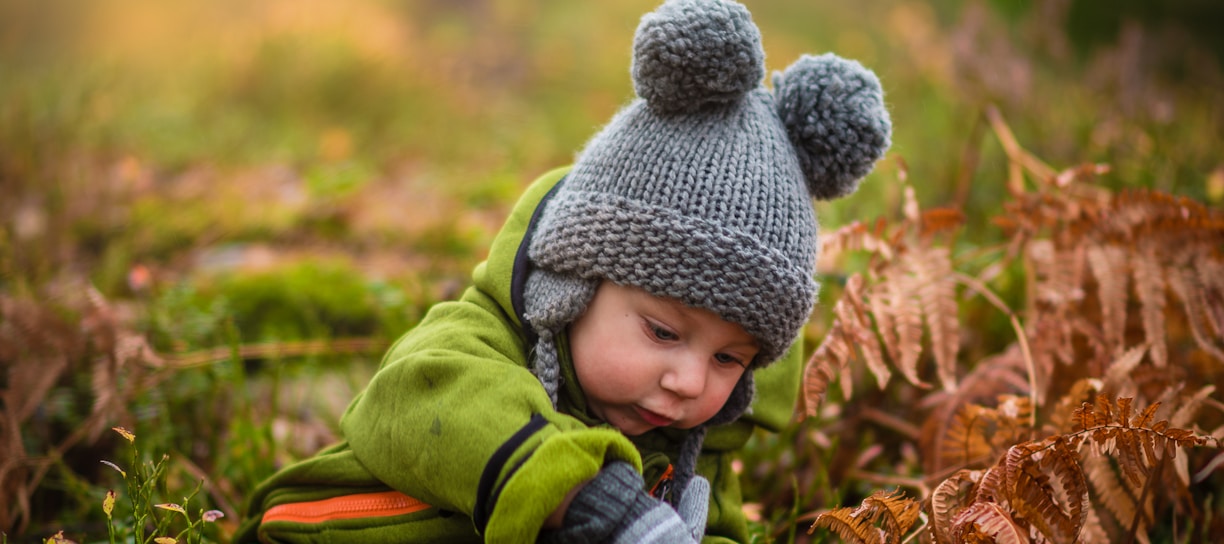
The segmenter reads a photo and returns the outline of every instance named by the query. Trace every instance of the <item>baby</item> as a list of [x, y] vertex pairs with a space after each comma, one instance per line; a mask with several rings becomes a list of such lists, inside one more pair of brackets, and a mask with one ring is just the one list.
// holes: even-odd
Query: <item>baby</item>
[[848, 195], [889, 146], [890, 124], [877, 77], [857, 63], [832, 56], [803, 57], [773, 79], [773, 91], [763, 88], [764, 64], [759, 32], [744, 6], [726, 0], [670, 0], [642, 18], [635, 37], [632, 72], [637, 98], [622, 109], [582, 150], [573, 166], [545, 174], [525, 191], [460, 300], [438, 304], [388, 351], [377, 373], [340, 419], [343, 441], [270, 477], [254, 493], [235, 542], [728, 542], [749, 538], [732, 457], [758, 426], [776, 430], [787, 423], [796, 398], [801, 355], [797, 340], [814, 303], [817, 225], [811, 201]]

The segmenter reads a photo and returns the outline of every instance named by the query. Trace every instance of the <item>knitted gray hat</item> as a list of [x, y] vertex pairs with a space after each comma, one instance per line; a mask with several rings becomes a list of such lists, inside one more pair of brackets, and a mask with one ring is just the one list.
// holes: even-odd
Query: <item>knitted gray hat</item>
[[[763, 87], [764, 57], [759, 32], [745, 6], [726, 0], [669, 0], [641, 20], [634, 41], [632, 74], [638, 98], [620, 111], [586, 146], [541, 216], [528, 252], [536, 268], [526, 285], [526, 318], [540, 336], [533, 368], [555, 400], [557, 363], [552, 338], [583, 312], [600, 280], [609, 280], [711, 311], [757, 338], [761, 348], [751, 368], [763, 368], [785, 353], [810, 315], [817, 290], [813, 275], [817, 252], [817, 225], [811, 198], [828, 199], [850, 194], [888, 148], [891, 126], [877, 77], [858, 63], [831, 55], [804, 56], [773, 79], [773, 93]], [[747, 372], [724, 408], [708, 425], [732, 421], [746, 410], [753, 396], [751, 372]], [[705, 431], [695, 432], [698, 450]]]

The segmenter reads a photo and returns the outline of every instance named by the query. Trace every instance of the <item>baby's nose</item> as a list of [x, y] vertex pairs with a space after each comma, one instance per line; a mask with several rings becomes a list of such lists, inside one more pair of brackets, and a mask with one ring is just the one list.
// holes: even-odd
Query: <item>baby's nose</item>
[[703, 392], [705, 387], [707, 366], [706, 362], [698, 357], [690, 356], [678, 357], [664, 374], [661, 381], [661, 387], [683, 398], [692, 399], [699, 397]]

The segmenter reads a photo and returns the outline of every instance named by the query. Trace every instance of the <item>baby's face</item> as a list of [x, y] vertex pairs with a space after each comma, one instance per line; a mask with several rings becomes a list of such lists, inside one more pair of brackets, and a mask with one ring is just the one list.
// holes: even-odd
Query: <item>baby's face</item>
[[626, 287], [605, 281], [600, 286], [585, 313], [569, 327], [569, 338], [575, 372], [592, 414], [633, 437], [658, 427], [692, 428], [714, 416], [721, 408], [759, 350], [757, 342], [738, 325], [723, 320], [711, 311], [689, 307], [675, 300], [653, 296], [638, 288]]

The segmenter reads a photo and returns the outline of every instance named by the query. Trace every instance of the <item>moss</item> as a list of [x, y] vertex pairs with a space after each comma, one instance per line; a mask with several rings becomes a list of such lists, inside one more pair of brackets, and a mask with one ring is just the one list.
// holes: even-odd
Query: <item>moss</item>
[[194, 331], [180, 330], [179, 334], [198, 337], [215, 336], [218, 312], [240, 332], [242, 342], [254, 342], [354, 336], [393, 336], [408, 328], [407, 317], [420, 314], [414, 308], [416, 297], [386, 281], [369, 279], [351, 263], [339, 260], [305, 260], [278, 265], [260, 271], [233, 271], [197, 279], [170, 292], [162, 299], [168, 308], [176, 307], [200, 318]]

